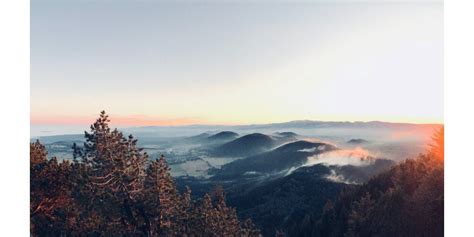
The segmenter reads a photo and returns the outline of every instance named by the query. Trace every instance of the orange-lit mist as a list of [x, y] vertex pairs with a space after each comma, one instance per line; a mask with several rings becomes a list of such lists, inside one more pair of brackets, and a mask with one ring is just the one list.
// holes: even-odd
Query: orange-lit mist
[[432, 142], [430, 145], [430, 152], [442, 161], [444, 161], [444, 125], [442, 128], [435, 133], [434, 134], [432, 137]]

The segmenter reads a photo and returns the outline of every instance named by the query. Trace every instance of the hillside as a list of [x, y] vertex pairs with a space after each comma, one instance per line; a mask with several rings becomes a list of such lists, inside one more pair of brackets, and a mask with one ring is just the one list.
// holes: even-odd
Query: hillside
[[[128, 136], [110, 127], [108, 116], [103, 110], [99, 117], [84, 136], [86, 140], [83, 147], [74, 147], [75, 162], [59, 161], [55, 158], [49, 159], [46, 147], [38, 141], [30, 144], [30, 236], [217, 236], [239, 236], [260, 237], [259, 230], [254, 227], [250, 220], [240, 221], [234, 209], [226, 204], [224, 191], [217, 189], [211, 194], [205, 194], [198, 199], [192, 199], [190, 188], [183, 192], [178, 191], [175, 182], [170, 173], [170, 169], [164, 156], [151, 160], [148, 154], [141, 148], [137, 146], [138, 142], [132, 135]], [[195, 159], [202, 165], [203, 160]]]
[[309, 222], [300, 226], [301, 232], [310, 234], [314, 236], [432, 236], [444, 236], [444, 130], [442, 129], [434, 136], [434, 140], [429, 151], [415, 159], [409, 159], [395, 166], [391, 169], [372, 178], [365, 184], [348, 191], [341, 193], [335, 203], [331, 202], [326, 205], [322, 218], [316, 222]]
[[328, 203], [321, 219], [317, 222], [308, 222], [298, 227], [302, 233], [307, 233], [313, 236], [417, 236], [421, 233], [425, 236], [443, 236], [443, 202], [444, 198], [443, 169], [439, 167], [434, 167], [426, 156], [415, 160], [408, 160], [396, 166], [390, 170], [371, 179], [368, 183], [341, 194], [335, 203]]
[[276, 141], [272, 138], [270, 136], [259, 133], [251, 133], [253, 134], [246, 135], [224, 144], [212, 150], [211, 152], [214, 156], [237, 157], [243, 157], [263, 152], [271, 149], [276, 145]]
[[[327, 177], [336, 176], [348, 181], [354, 180], [365, 182], [372, 176], [388, 169], [394, 164], [386, 160], [367, 166], [328, 166], [321, 164], [297, 169], [289, 175], [256, 186], [249, 190], [239, 190], [229, 193], [228, 202], [237, 207], [238, 214], [242, 218], [251, 218], [261, 230], [265, 237], [274, 235], [275, 230], [285, 230], [289, 236], [301, 236], [298, 230], [299, 224], [319, 219], [324, 206], [328, 200], [333, 199], [338, 195], [343, 188], [356, 186], [346, 182], [336, 182]], [[348, 170], [351, 170], [350, 177], [346, 177]]]
[[207, 139], [211, 136], [209, 133], [202, 133], [197, 135], [184, 138], [184, 142], [197, 143], [201, 143]]
[[286, 137], [294, 137], [298, 136], [296, 133], [292, 132], [276, 132], [276, 135]]
[[236, 133], [231, 131], [223, 131], [208, 137], [207, 140], [207, 141], [212, 143], [219, 142], [224, 143], [235, 139], [240, 135]]
[[221, 167], [216, 176], [217, 179], [239, 177], [244, 175], [268, 173], [284, 171], [294, 167], [298, 167], [304, 164], [309, 156], [336, 149], [334, 146], [323, 143], [316, 143], [305, 141], [297, 141], [279, 147], [273, 150], [232, 162]]

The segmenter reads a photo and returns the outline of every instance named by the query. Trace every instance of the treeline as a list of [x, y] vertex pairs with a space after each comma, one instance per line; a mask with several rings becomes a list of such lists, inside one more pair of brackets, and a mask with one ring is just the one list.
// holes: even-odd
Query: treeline
[[103, 112], [85, 135], [86, 141], [83, 146], [74, 146], [74, 161], [59, 161], [55, 158], [48, 159], [45, 147], [37, 141], [30, 144], [30, 231], [32, 236], [261, 236], [259, 231], [250, 220], [239, 222], [235, 209], [227, 206], [223, 190], [218, 188], [211, 194], [206, 194], [199, 200], [192, 200], [190, 189], [182, 193], [178, 192], [164, 157], [151, 161], [146, 153], [137, 146], [137, 140], [131, 136], [125, 137], [120, 131], [110, 129], [108, 116]]
[[335, 202], [328, 202], [325, 206], [323, 214], [319, 221], [300, 226], [300, 236], [383, 236], [387, 237], [410, 236], [444, 236], [444, 129], [441, 129], [434, 137], [430, 150], [425, 154], [420, 155], [417, 159], [405, 161], [395, 166], [389, 171], [376, 176], [364, 185], [348, 190], [343, 191]]

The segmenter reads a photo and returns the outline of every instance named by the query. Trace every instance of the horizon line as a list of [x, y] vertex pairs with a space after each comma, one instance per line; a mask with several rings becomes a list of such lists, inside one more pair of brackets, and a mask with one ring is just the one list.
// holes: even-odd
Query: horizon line
[[[282, 124], [300, 122], [327, 123], [377, 123], [400, 124], [427, 125], [444, 125], [444, 122], [423, 122], [407, 121], [373, 120], [317, 120], [307, 119], [287, 120], [282, 122], [254, 123], [200, 123], [178, 124], [152, 124], [148, 125], [144, 124], [143, 125], [137, 124], [136, 125], [130, 124], [124, 124], [115, 122], [116, 119], [111, 119], [110, 124], [118, 126], [121, 128], [134, 128], [157, 127], [181, 127], [204, 126], [223, 126], [227, 127], [246, 126], [270, 125], [275, 124]], [[83, 125], [88, 126], [94, 123], [47, 123], [37, 123], [30, 120], [30, 125], [37, 126], [56, 126], [60, 125], [69, 126], [79, 126]], [[174, 121], [180, 121], [179, 119]]]

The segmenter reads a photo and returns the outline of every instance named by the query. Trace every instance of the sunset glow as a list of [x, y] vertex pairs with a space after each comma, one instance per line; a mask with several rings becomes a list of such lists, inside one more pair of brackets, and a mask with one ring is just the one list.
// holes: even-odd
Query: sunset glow
[[[445, 237], [444, 178], [444, 2], [440, 0], [218, 0], [30, 0], [30, 163], [23, 166], [29, 173], [29, 201], [14, 209], [16, 216], [20, 207], [30, 208], [29, 236], [240, 236], [253, 237], [276, 236], [416, 236]], [[16, 109], [9, 115], [18, 118], [17, 111], [25, 110], [21, 102], [9, 99]], [[20, 171], [17, 166], [6, 163], [9, 170]], [[14, 153], [11, 159], [28, 161]], [[7, 183], [18, 178], [8, 174]], [[7, 195], [18, 186], [9, 185]], [[5, 124], [16, 126], [16, 121]]]
[[[174, 126], [196, 124], [206, 124], [206, 122], [192, 119], [163, 119], [142, 115], [135, 115], [131, 116], [123, 116], [125, 117], [115, 116], [112, 122], [112, 124], [124, 126]], [[47, 124], [70, 125], [86, 125], [90, 124], [94, 121], [96, 116], [69, 117], [67, 116], [58, 116], [56, 117], [44, 117], [32, 118], [31, 121], [32, 124]]]
[[443, 52], [442, 3], [420, 3], [392, 4], [380, 2], [347, 4], [324, 4], [316, 2], [311, 4], [215, 4], [161, 3], [109, 4], [99, 1], [92, 4], [84, 2], [45, 4], [41, 1], [32, 1], [31, 88], [31, 125], [73, 125], [90, 124], [102, 109], [113, 115], [113, 123], [119, 126], [145, 126], [158, 125], [171, 126], [195, 124], [250, 124], [284, 122], [296, 120], [345, 121], [378, 121], [424, 123], [443, 123]]

